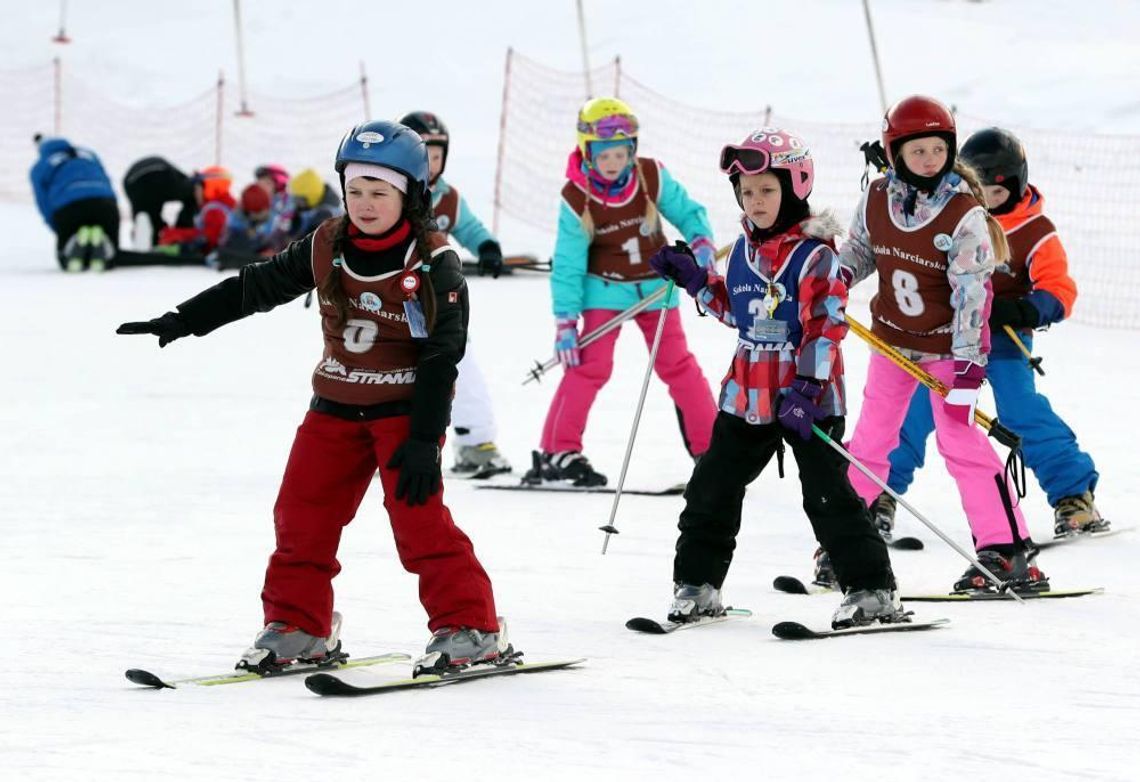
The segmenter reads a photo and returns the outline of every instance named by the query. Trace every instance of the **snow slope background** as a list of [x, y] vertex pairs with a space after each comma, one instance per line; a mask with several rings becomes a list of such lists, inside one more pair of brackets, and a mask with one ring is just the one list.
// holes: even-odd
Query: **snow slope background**
[[[316, 314], [297, 303], [159, 351], [153, 339], [115, 337], [118, 322], [156, 316], [220, 277], [204, 269], [159, 269], [65, 278], [55, 270], [51, 236], [28, 204], [0, 204], [0, 339], [7, 368], [0, 389], [0, 527], [5, 555], [0, 577], [11, 656], [0, 677], [0, 769], [21, 779], [266, 779], [315, 774], [349, 780], [498, 776], [508, 779], [678, 779], [733, 773], [776, 779], [959, 779], [1011, 773], [1042, 779], [1134, 780], [1140, 695], [1136, 533], [1043, 553], [1040, 564], [1059, 586], [1105, 586], [1104, 596], [1027, 605], [914, 605], [920, 617], [951, 617], [949, 629], [916, 635], [796, 644], [775, 641], [767, 629], [783, 618], [825, 625], [837, 598], [784, 596], [769, 589], [776, 574], [809, 575], [813, 542], [792, 467], [782, 483], [770, 469], [751, 488], [726, 596], [756, 617], [664, 639], [631, 635], [621, 625], [630, 615], [659, 613], [667, 605], [678, 499], [623, 498], [609, 555], [599, 555], [610, 499], [494, 493], [451, 481], [446, 498], [489, 571], [516, 644], [535, 660], [587, 655], [582, 670], [354, 701], [318, 700], [295, 679], [171, 692], [137, 691], [121, 677], [129, 666], [187, 675], [227, 670], [262, 624], [258, 591], [272, 542], [272, 504], [320, 348]], [[579, 63], [572, 5], [516, 5], [440, 3], [430, 26], [408, 10], [376, 7], [245, 3], [251, 83], [286, 94], [342, 85], [364, 56], [385, 115], [430, 104], [462, 139], [448, 166], [478, 211], [488, 211], [504, 47], [510, 43], [568, 70]], [[1067, 3], [902, 1], [873, 3], [891, 94], [923, 89], [1038, 127], [1136, 133], [1137, 8], [1131, 3], [1087, 2], [1075, 16]], [[803, 116], [847, 120], [878, 112], [858, 2], [788, 4], [586, 4], [595, 57], [621, 52], [624, 64], [680, 100], [732, 108], [761, 87]], [[68, 58], [124, 99], [151, 103], [193, 93], [231, 54], [229, 3], [70, 5]], [[1102, 510], [1119, 525], [1131, 525], [1140, 502], [1136, 456], [1124, 425], [1135, 398], [1134, 333], [1066, 324], [1037, 339], [1048, 374], [1039, 384], [1098, 461]], [[523, 469], [556, 383], [519, 385], [532, 360], [550, 355], [549, 298], [544, 278], [472, 279], [474, 346], [495, 393], [502, 450]], [[344, 535], [337, 592], [349, 652], [420, 651], [427, 635], [413, 580], [399, 566], [375, 491]], [[616, 478], [646, 361], [640, 337], [627, 333], [618, 341], [618, 370], [595, 406], [585, 447], [598, 467]], [[686, 479], [689, 470], [668, 397], [653, 383], [627, 485], [652, 488]], [[892, 555], [906, 591], [943, 591], [965, 566], [955, 554], [900, 512], [900, 531], [925, 538], [927, 551]], [[56, 13], [11, 3], [0, 36], [0, 68], [21, 66], [48, 58]], [[952, 485], [935, 457], [908, 497], [964, 546], [970, 543]], [[711, 382], [718, 382], [732, 353], [732, 332], [683, 308], [690, 342]], [[945, 31], [957, 40], [952, 68], [915, 67], [914, 28]], [[844, 345], [855, 421], [868, 353], [854, 337]], [[1035, 537], [1048, 538], [1052, 515], [1033, 481], [1024, 505]], [[431, 40], [436, 69], [410, 71], [414, 40]], [[728, 30], [776, 31], [763, 54]], [[367, 35], [392, 41], [397, 55], [379, 56]], [[351, 674], [360, 682], [404, 673], [392, 668]]]

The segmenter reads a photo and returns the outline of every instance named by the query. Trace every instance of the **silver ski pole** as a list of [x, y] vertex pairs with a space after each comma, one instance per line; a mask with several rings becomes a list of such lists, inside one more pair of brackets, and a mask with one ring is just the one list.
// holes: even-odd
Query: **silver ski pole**
[[[870, 470], [813, 423], [812, 429], [815, 434], [839, 453], [850, 463], [903, 506], [916, 518], [968, 561], [991, 581], [1001, 591], [1006, 591], [1006, 585], [998, 577], [985, 567], [972, 555], [957, 544]], [[1024, 605], [1025, 601], [1015, 592], [1009, 589], [1009, 594]]]
[[614, 523], [634, 445], [644, 404], [663, 333], [664, 326], [675, 285], [671, 279], [664, 289], [665, 301], [661, 310], [636, 410], [619, 478], [615, 492], [608, 523], [598, 529], [606, 533], [601, 554], [606, 555], [610, 536], [619, 532]]
[[[581, 349], [586, 347], [604, 335], [617, 328], [623, 323], [640, 313], [659, 300], [665, 295], [667, 288], [661, 288], [597, 328], [585, 335], [579, 340], [578, 347]], [[529, 371], [523, 385], [540, 380], [543, 374], [559, 365], [558, 357], [554, 357], [541, 364], [537, 362], [534, 368]]]

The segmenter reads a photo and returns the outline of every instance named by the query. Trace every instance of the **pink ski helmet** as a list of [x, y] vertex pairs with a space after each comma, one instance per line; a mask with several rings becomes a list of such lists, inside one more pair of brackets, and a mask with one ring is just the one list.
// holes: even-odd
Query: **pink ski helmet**
[[750, 134], [738, 145], [727, 145], [721, 150], [720, 167], [723, 173], [730, 175], [735, 183], [741, 174], [753, 175], [774, 169], [784, 170], [788, 172], [794, 196], [804, 202], [810, 195], [814, 181], [814, 165], [810, 151], [801, 138], [787, 131], [772, 127], [763, 127]]

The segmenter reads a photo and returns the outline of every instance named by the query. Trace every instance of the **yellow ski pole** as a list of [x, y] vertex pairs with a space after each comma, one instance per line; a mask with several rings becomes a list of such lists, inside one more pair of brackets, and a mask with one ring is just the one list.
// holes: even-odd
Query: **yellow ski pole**
[[1045, 375], [1041, 365], [1042, 361], [1042, 357], [1034, 357], [1017, 333], [1010, 325], [1007, 324], [1002, 327], [1006, 333], [1013, 342], [1025, 356], [1030, 367], [1041, 376]]

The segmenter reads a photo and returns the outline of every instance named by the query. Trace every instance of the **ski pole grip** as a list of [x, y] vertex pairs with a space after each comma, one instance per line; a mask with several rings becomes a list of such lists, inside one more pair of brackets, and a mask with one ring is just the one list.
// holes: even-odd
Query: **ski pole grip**
[[992, 419], [990, 423], [988, 434], [992, 437], [1000, 444], [1012, 450], [1020, 447], [1021, 443], [1021, 438], [1017, 433], [1004, 426], [998, 419]]

